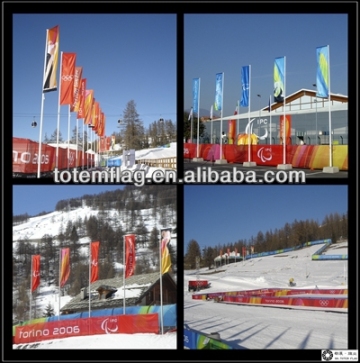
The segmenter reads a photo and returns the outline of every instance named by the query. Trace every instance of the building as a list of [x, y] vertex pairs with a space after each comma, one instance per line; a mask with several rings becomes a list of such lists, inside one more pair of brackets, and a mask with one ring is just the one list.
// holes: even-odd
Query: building
[[[302, 89], [285, 97], [285, 113], [290, 120], [291, 135], [289, 140], [287, 140], [287, 144], [299, 144], [324, 145], [329, 144], [329, 133], [332, 132], [332, 140], [333, 144], [344, 145], [348, 145], [348, 97], [344, 95], [334, 94], [332, 93], [330, 98], [331, 102], [330, 107], [328, 98], [321, 98], [316, 96], [316, 90]], [[280, 125], [280, 119], [284, 114], [284, 102], [279, 103], [274, 103], [258, 110], [247, 112], [247, 108], [244, 108], [245, 111], [236, 115], [228, 116], [222, 118], [222, 128], [226, 135], [229, 131], [229, 120], [235, 120], [235, 135], [245, 133], [245, 129], [250, 119], [251, 122], [251, 131], [260, 137], [258, 144], [281, 144]], [[200, 143], [219, 143], [220, 131], [220, 117], [212, 120], [205, 117], [204, 122], [206, 127], [205, 131], [206, 135], [200, 141]], [[331, 130], [329, 130], [329, 116], [331, 116]]]
[[[125, 306], [149, 306], [161, 304], [160, 293], [160, 275], [158, 271], [154, 273], [135, 275], [129, 277], [125, 279], [125, 286], [123, 276], [108, 279], [98, 280], [91, 284], [90, 289], [91, 307], [91, 311], [96, 310], [114, 308], [123, 308], [125, 299]], [[85, 312], [89, 310], [89, 298], [88, 287], [83, 287], [74, 298], [60, 309], [61, 314], [69, 314], [81, 312]], [[173, 304], [177, 304], [177, 290], [175, 277], [166, 272], [162, 277], [162, 301], [163, 305]]]

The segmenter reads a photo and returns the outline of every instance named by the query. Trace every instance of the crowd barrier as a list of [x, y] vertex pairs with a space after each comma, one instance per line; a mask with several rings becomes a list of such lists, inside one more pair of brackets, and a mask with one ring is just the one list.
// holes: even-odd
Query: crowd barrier
[[124, 334], [147, 333], [159, 333], [158, 314], [141, 314], [139, 315], [117, 315], [109, 317], [98, 317], [82, 318], [67, 320], [61, 320], [50, 322], [39, 322], [22, 326], [17, 326], [15, 333], [14, 344], [21, 344], [46, 340], [80, 336], [103, 334]]
[[190, 329], [184, 327], [184, 348], [187, 349], [221, 350], [231, 350], [232, 347], [225, 343], [217, 339], [212, 338], [207, 335], [200, 333]]
[[[286, 164], [291, 164], [293, 168], [316, 169], [322, 169], [329, 165], [329, 145], [286, 145]], [[283, 163], [283, 145], [265, 145], [259, 144], [257, 145], [250, 145], [250, 152], [251, 160], [260, 166], [276, 166]], [[197, 155], [197, 143], [184, 143], [183, 155], [185, 159], [192, 159], [198, 157], [202, 158], [207, 161], [214, 161], [220, 159], [220, 144], [199, 144], [199, 150]], [[248, 145], [222, 144], [222, 159], [226, 159], [228, 163], [243, 163], [248, 161]], [[348, 145], [333, 145], [332, 150], [333, 166], [338, 168], [343, 171], [348, 170]]]
[[[154, 305], [148, 306], [133, 306], [125, 307], [125, 314], [124, 313], [123, 307], [105, 309], [95, 310], [91, 311], [91, 317], [109, 317], [119, 315], [152, 314], [158, 314], [158, 322], [159, 328], [161, 325], [161, 306], [152, 306]], [[85, 318], [89, 318], [89, 311], [82, 312], [57, 316], [46, 317], [30, 320], [23, 321], [21, 324], [15, 325], [13, 327], [13, 336], [15, 336], [16, 327], [21, 326], [38, 323], [49, 322], [61, 321]], [[176, 304], [171, 304], [167, 305], [163, 305], [162, 309], [163, 317], [163, 326], [167, 328], [175, 328], [177, 325], [177, 313]]]
[[[13, 152], [12, 156], [13, 174], [18, 176], [22, 175], [37, 174], [38, 170], [38, 163], [39, 143], [29, 139], [13, 137]], [[73, 150], [69, 149], [69, 157], [68, 157], [68, 148], [58, 147], [58, 170], [72, 169], [79, 167], [92, 167], [95, 165], [94, 160], [94, 154]], [[56, 164], [56, 147], [45, 144], [41, 144], [41, 150], [40, 173], [48, 173], [54, 171]]]

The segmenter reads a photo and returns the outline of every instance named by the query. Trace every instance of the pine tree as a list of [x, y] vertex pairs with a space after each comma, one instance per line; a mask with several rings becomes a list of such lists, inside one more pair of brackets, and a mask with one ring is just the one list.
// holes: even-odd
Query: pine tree
[[54, 310], [52, 306], [49, 302], [44, 311], [43, 316], [44, 317], [50, 317], [55, 315], [54, 312]]
[[145, 132], [144, 131], [143, 123], [139, 117], [139, 115], [136, 110], [136, 105], [133, 99], [127, 103], [127, 105], [123, 113], [123, 121], [125, 125], [125, 128], [123, 132], [124, 138], [124, 145], [126, 150], [133, 149], [138, 150], [142, 148], [143, 140]]

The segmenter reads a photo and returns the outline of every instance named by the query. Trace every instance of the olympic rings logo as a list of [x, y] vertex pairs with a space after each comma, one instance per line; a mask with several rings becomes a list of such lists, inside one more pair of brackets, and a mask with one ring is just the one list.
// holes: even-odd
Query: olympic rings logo
[[329, 305], [329, 300], [320, 300], [319, 303], [322, 307], [325, 307]]
[[73, 80], [73, 76], [71, 75], [64, 75], [60, 78], [64, 81], [72, 81]]

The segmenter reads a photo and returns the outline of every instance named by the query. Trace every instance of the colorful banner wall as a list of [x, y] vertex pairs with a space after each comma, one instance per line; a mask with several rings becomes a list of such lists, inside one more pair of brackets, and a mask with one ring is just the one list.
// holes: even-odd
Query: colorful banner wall
[[210, 350], [228, 350], [232, 349], [230, 346], [223, 342], [212, 338], [205, 335], [184, 327], [184, 348], [187, 349], [197, 350], [195, 349], [203, 350], [201, 349]]
[[83, 319], [63, 320], [51, 322], [41, 322], [34, 324], [25, 325], [16, 327], [14, 344], [21, 344], [46, 340], [70, 337], [103, 334], [116, 334], [159, 333], [158, 318], [158, 314], [145, 314], [141, 315], [121, 315], [109, 317], [95, 317]]
[[[315, 169], [323, 169], [323, 167], [328, 166], [329, 160], [329, 149], [328, 145], [290, 145], [286, 144], [286, 159], [294, 168]], [[259, 165], [277, 166], [282, 163], [282, 145], [251, 145], [251, 159]], [[230, 163], [242, 163], [247, 161], [247, 145], [222, 145], [223, 157]], [[333, 166], [339, 167], [339, 170], [348, 170], [348, 145], [333, 145]], [[218, 160], [220, 155], [220, 144], [199, 144], [199, 157], [209, 161]], [[196, 157], [196, 144], [184, 143], [184, 158], [188, 159], [192, 159]]]

